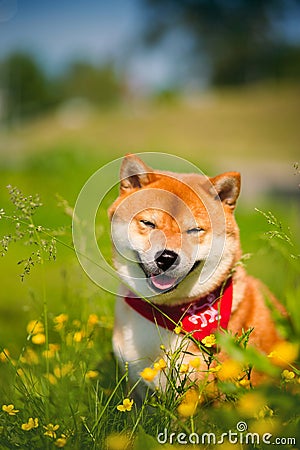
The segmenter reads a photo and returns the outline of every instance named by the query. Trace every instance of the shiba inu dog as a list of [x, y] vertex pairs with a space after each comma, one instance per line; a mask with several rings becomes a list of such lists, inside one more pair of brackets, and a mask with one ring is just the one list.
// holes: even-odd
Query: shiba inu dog
[[[154, 170], [134, 155], [126, 155], [122, 163], [120, 177], [120, 194], [109, 210], [114, 251], [114, 264], [123, 282], [117, 301], [113, 341], [114, 351], [120, 363], [129, 365], [129, 375], [133, 383], [138, 379], [141, 371], [165, 355], [159, 348], [175, 350], [188, 332], [191, 337], [182, 357], [182, 363], [188, 363], [192, 356], [201, 355], [197, 342], [219, 329], [228, 329], [234, 334], [253, 327], [249, 343], [266, 354], [282, 339], [277, 332], [269, 309], [265, 303], [265, 295], [284, 314], [283, 308], [267, 290], [261, 282], [249, 276], [239, 262], [241, 257], [239, 230], [234, 217], [234, 211], [240, 190], [240, 173], [228, 172], [211, 178], [198, 174], [181, 174]], [[156, 377], [151, 386], [165, 381]], [[201, 378], [201, 367], [195, 376]]]

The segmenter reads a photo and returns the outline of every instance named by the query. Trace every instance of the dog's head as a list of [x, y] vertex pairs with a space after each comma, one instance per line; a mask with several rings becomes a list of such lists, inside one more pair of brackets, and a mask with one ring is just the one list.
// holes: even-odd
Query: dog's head
[[120, 177], [120, 194], [109, 210], [114, 251], [114, 263], [123, 281], [134, 290], [158, 303], [173, 303], [189, 301], [207, 293], [219, 286], [229, 273], [234, 264], [240, 258], [239, 232], [233, 214], [234, 207], [240, 190], [240, 175], [235, 172], [230, 172], [211, 178], [196, 174], [184, 174], [156, 171], [145, 165], [137, 156], [127, 154], [122, 163]]

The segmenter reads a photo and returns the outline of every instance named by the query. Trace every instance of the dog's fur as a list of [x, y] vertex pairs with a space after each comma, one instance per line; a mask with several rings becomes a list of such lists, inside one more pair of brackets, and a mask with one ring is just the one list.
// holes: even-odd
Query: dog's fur
[[[261, 282], [249, 276], [239, 262], [241, 257], [239, 230], [234, 217], [234, 210], [240, 190], [240, 173], [230, 172], [211, 178], [196, 174], [184, 174], [156, 171], [146, 166], [140, 159], [133, 155], [127, 155], [124, 159], [121, 168], [121, 177], [120, 194], [109, 210], [109, 215], [112, 221], [112, 238], [114, 245], [114, 263], [123, 282], [117, 302], [113, 342], [115, 354], [121, 364], [128, 363], [131, 381], [135, 382], [144, 368], [150, 366], [159, 357], [163, 357], [160, 346], [173, 350], [179, 345], [183, 336], [179, 336], [172, 331], [160, 327], [143, 317], [123, 301], [130, 290], [150, 299], [156, 305], [168, 305], [187, 304], [210, 293], [220, 286], [232, 273], [233, 287], [233, 304], [228, 329], [234, 334], [255, 327], [248, 342], [264, 353], [268, 353], [281, 338], [277, 332], [269, 309], [265, 303], [265, 295], [284, 315], [284, 309], [268, 291]], [[166, 250], [178, 255], [178, 263], [173, 265], [161, 276], [162, 270], [157, 266], [156, 255]], [[196, 355], [200, 353], [198, 348], [191, 340], [182, 362], [188, 362], [190, 353]], [[158, 274], [158, 282], [154, 280]], [[168, 289], [162, 288], [168, 284]]]

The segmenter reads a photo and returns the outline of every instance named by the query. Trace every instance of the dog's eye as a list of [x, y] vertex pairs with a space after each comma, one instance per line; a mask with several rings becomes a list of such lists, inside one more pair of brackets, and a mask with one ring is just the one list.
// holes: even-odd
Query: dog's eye
[[155, 229], [156, 227], [154, 223], [150, 221], [146, 220], [140, 220], [140, 224], [141, 223], [148, 227], [152, 229]]
[[197, 234], [201, 232], [204, 232], [204, 229], [200, 227], [197, 227], [187, 230], [187, 234]]

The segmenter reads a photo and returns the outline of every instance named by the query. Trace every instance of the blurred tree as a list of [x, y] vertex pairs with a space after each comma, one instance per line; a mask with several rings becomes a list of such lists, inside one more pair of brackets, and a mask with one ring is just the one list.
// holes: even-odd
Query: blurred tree
[[[293, 8], [299, 15], [300, 11], [300, 0], [144, 0], [148, 8], [146, 16], [146, 43], [155, 44], [169, 31], [177, 27], [182, 27], [194, 38], [195, 48], [193, 55], [193, 62], [197, 69], [200, 70], [204, 55], [209, 60], [211, 71], [211, 83], [219, 85], [242, 84], [261, 79], [272, 77], [284, 77], [300, 78], [299, 61], [299, 48], [283, 42], [283, 37], [278, 33], [274, 31], [274, 20], [282, 17], [285, 13]], [[285, 68], [280, 67], [283, 62], [287, 64]]]
[[117, 78], [112, 64], [108, 63], [102, 66], [97, 67], [87, 62], [77, 61], [72, 63], [60, 82], [61, 86], [61, 94], [64, 99], [68, 99], [76, 97], [81, 97], [95, 104], [95, 103], [101, 106], [108, 106], [116, 103], [120, 99], [121, 91], [121, 84]]
[[0, 65], [0, 87], [4, 100], [4, 118], [8, 120], [15, 120], [38, 113], [55, 102], [55, 97], [52, 88], [43, 71], [31, 55], [21, 53], [13, 53], [6, 58]]

